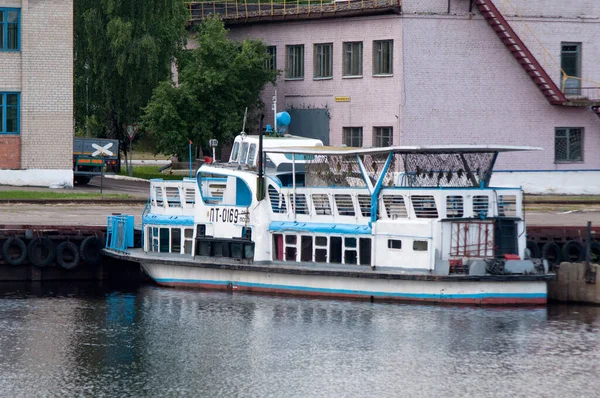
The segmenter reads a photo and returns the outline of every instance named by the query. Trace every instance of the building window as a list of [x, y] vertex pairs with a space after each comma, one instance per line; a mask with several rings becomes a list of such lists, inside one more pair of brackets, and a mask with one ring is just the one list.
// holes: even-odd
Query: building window
[[286, 79], [304, 79], [304, 45], [290, 45], [286, 47]]
[[385, 40], [381, 41], [373, 41], [373, 75], [393, 75], [393, 40]]
[[276, 55], [277, 55], [276, 46], [268, 46], [267, 48], [268, 58], [265, 64], [266, 69], [269, 70], [276, 70], [277, 68]]
[[19, 134], [19, 118], [20, 114], [19, 103], [19, 93], [0, 93], [0, 134]]
[[20, 42], [19, 35], [20, 13], [19, 9], [5, 8], [0, 8], [0, 51], [18, 51]]
[[374, 147], [385, 147], [393, 145], [393, 127], [374, 127], [373, 144]]
[[331, 78], [332, 76], [332, 55], [333, 43], [327, 43], [323, 44], [314, 44], [314, 79]]
[[581, 43], [561, 43], [561, 87], [566, 95], [581, 95]]
[[343, 127], [343, 143], [348, 147], [362, 147], [363, 135], [363, 131], [362, 127]]
[[555, 131], [555, 162], [574, 162], [583, 161], [583, 128], [557, 128]]
[[342, 44], [344, 49], [343, 60], [343, 76], [362, 76], [362, 50], [363, 42], [346, 42]]

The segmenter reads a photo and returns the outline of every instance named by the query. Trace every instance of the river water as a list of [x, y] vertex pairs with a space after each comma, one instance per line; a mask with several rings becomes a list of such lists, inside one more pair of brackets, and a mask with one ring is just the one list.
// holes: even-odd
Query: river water
[[67, 285], [0, 284], [0, 397], [70, 396], [319, 397], [513, 397], [517, 396], [590, 397], [600, 396], [600, 307], [555, 305], [542, 308], [490, 308], [392, 304], [311, 299], [166, 289], [148, 285], [117, 287], [78, 283]]

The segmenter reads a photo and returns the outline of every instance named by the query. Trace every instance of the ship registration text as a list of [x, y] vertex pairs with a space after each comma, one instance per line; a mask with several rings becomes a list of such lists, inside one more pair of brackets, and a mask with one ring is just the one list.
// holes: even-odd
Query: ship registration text
[[240, 212], [239, 209], [229, 208], [211, 208], [209, 214], [209, 222], [226, 222], [231, 223], [244, 222], [246, 213], [244, 212]]

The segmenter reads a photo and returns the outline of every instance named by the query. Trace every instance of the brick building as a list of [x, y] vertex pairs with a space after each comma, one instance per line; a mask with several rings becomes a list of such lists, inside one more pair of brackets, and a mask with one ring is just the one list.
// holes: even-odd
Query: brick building
[[[542, 151], [500, 156], [496, 167], [495, 184], [518, 184], [528, 192], [600, 193], [600, 83], [600, 2], [593, 0], [570, 2], [554, 0], [376, 0], [370, 1], [335, 2], [325, 6], [312, 5], [311, 10], [288, 7], [279, 13], [275, 10], [229, 10], [224, 18], [232, 38], [260, 38], [269, 44], [273, 59], [272, 66], [283, 71], [276, 87], [266, 87], [263, 98], [268, 112], [276, 88], [278, 109], [292, 112], [291, 133], [326, 137], [331, 145], [360, 146], [438, 144], [498, 144], [539, 146]], [[209, 12], [198, 3], [190, 8], [194, 19], [199, 20]]]
[[73, 105], [73, 0], [0, 0], [0, 183], [5, 185], [72, 186]]

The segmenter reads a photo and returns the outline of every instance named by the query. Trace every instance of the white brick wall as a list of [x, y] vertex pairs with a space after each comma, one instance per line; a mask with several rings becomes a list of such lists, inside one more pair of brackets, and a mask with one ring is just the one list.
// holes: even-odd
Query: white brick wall
[[17, 53], [0, 53], [0, 91], [21, 91], [21, 168], [26, 169], [72, 169], [73, 111], [73, 0], [0, 0], [0, 7], [12, 7], [21, 8], [20, 45], [22, 50]]

